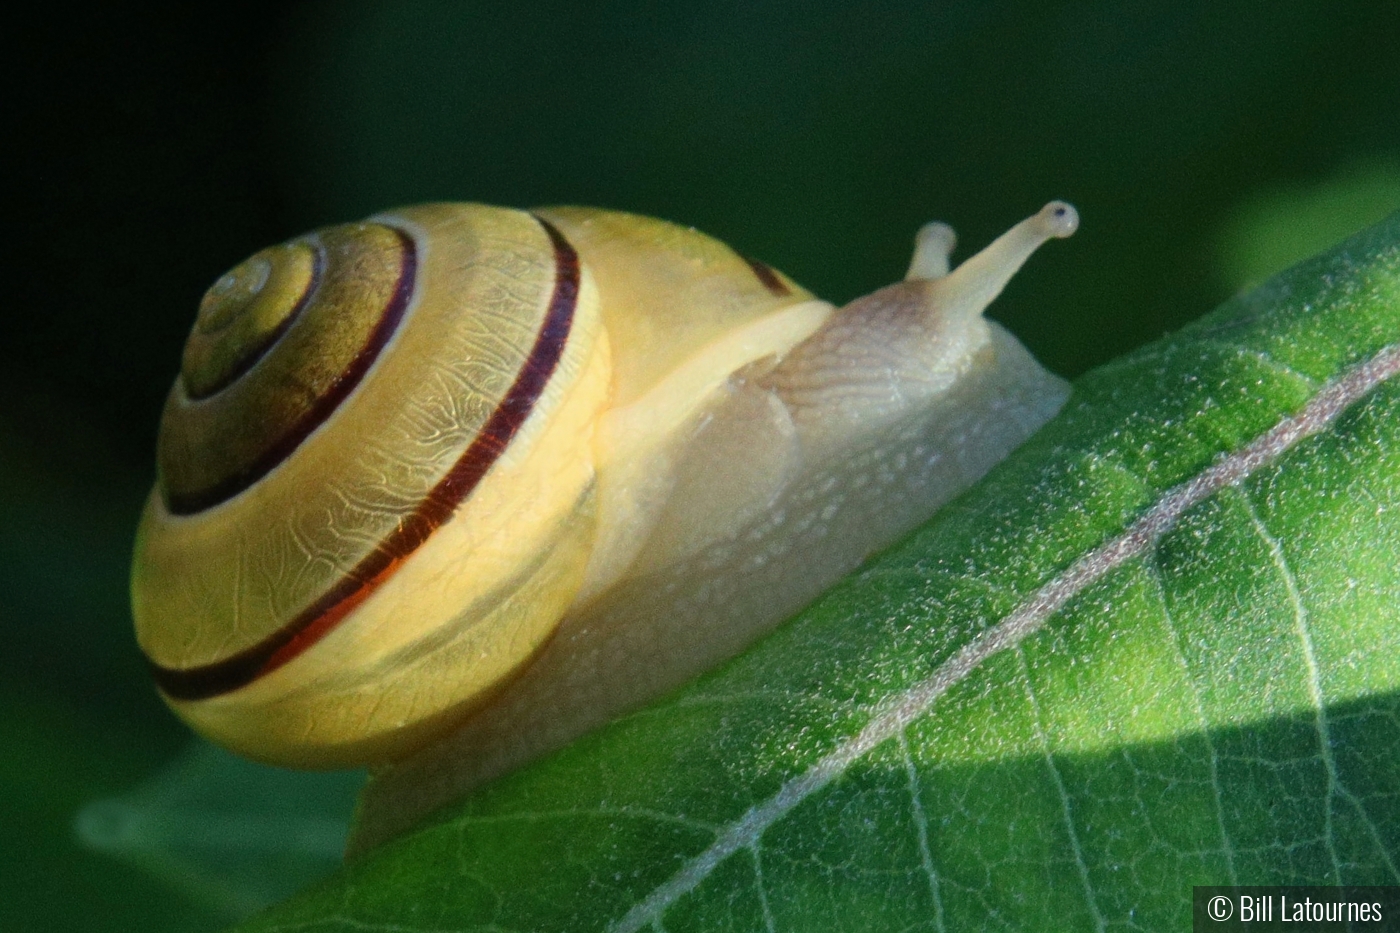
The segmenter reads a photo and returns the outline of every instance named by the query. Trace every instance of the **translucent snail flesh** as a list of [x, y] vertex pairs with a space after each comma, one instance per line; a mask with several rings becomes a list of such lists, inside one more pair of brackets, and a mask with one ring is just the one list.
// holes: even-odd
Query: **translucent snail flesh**
[[251, 757], [292, 766], [330, 767], [398, 761], [386, 773], [455, 787], [473, 784], [551, 749], [731, 656], [976, 479], [1055, 413], [1069, 390], [982, 312], [1040, 243], [1075, 231], [1074, 208], [1054, 201], [950, 273], [951, 229], [934, 223], [921, 230], [908, 278], [836, 310], [780, 274], [695, 231], [628, 214], [571, 207], [525, 212], [468, 204], [422, 205], [323, 230], [258, 253], [221, 278], [204, 297], [162, 420], [156, 485], [141, 520], [132, 578], [137, 637], [167, 703], [201, 733]]

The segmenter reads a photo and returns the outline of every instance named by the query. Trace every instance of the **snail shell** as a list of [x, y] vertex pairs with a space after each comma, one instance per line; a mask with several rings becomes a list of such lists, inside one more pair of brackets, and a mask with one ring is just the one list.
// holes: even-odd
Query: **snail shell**
[[980, 476], [1059, 409], [1068, 389], [981, 312], [1041, 242], [1074, 232], [1074, 209], [1055, 201], [950, 273], [951, 229], [937, 223], [922, 230], [908, 279], [836, 310], [777, 272], [695, 231], [634, 215], [576, 208], [524, 212], [470, 204], [423, 205], [320, 231], [258, 253], [221, 278], [204, 297], [161, 421], [157, 483], [141, 519], [132, 579], [137, 636], [166, 702], [202, 734], [257, 759], [312, 768], [399, 761], [385, 772], [456, 787], [481, 781], [556, 746], [731, 656]]

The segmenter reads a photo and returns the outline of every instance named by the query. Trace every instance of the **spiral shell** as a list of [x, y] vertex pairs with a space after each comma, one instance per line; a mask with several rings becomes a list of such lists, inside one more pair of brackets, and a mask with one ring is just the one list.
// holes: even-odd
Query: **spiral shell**
[[159, 450], [159, 482], [143, 517], [132, 587], [139, 638], [165, 696], [203, 732], [262, 758], [357, 758], [382, 756], [435, 726], [433, 719], [508, 675], [537, 650], [578, 585], [591, 528], [588, 428], [606, 398], [608, 367], [595, 294], [572, 247], [549, 225], [520, 212], [427, 207], [324, 231], [257, 254], [218, 281], [204, 300], [164, 413]]

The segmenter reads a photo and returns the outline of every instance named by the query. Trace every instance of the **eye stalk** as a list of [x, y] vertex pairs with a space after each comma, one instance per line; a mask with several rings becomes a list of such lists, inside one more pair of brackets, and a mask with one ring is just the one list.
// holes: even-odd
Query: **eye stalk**
[[957, 243], [957, 235], [951, 226], [942, 222], [934, 221], [926, 224], [916, 233], [914, 254], [905, 277], [905, 281], [934, 280], [946, 276], [950, 270], [950, 260]]
[[[916, 278], [937, 279], [938, 303], [950, 317], [980, 315], [1036, 250], [1049, 240], [1068, 238], [1078, 229], [1079, 217], [1074, 207], [1063, 201], [1052, 201], [1039, 211], [1011, 228], [978, 253], [951, 271], [939, 276], [921, 275]], [[921, 233], [915, 255], [915, 264], [921, 269], [937, 270], [936, 252], [946, 240], [950, 252], [953, 241], [951, 228], [946, 236], [935, 228], [942, 225], [927, 225]], [[933, 259], [919, 260], [925, 251], [934, 254]], [[922, 238], [933, 228], [928, 240]]]

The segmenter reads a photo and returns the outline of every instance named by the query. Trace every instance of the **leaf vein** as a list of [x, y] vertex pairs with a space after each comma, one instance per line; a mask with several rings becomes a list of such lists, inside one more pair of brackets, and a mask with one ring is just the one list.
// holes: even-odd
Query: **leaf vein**
[[756, 884], [756, 889], [767, 933], [776, 933], [776, 926], [767, 895], [762, 866], [761, 853], [759, 847], [756, 842], [749, 847], [753, 862]]
[[913, 818], [922, 869], [927, 877], [934, 911], [934, 929], [940, 933], [945, 931], [944, 912], [938, 875], [933, 861], [929, 844], [927, 815], [922, 804], [921, 784], [916, 765], [910, 750], [906, 730], [901, 730], [898, 736], [900, 748], [906, 771]]
[[1228, 876], [1232, 885], [1238, 885], [1233, 844], [1227, 829], [1224, 813], [1223, 791], [1219, 774], [1219, 754], [1211, 734], [1210, 724], [1206, 716], [1200, 687], [1192, 673], [1182, 646], [1184, 634], [1176, 623], [1167, 600], [1161, 569], [1154, 562], [1149, 568], [1157, 596], [1162, 608], [1166, 626], [1171, 636], [1169, 640], [1176, 660], [1180, 666], [1208, 754], [1208, 766], [1216, 819], [1226, 863]]
[[1324, 813], [1324, 841], [1331, 860], [1338, 885], [1347, 884], [1335, 845], [1334, 802], [1339, 799], [1350, 805], [1356, 812], [1392, 876], [1400, 878], [1379, 831], [1360, 801], [1343, 782], [1333, 751], [1330, 722], [1308, 614], [1297, 580], [1279, 540], [1265, 525], [1253, 501], [1246, 495], [1241, 495], [1253, 529], [1265, 544], [1271, 559], [1283, 580], [1293, 614], [1295, 631], [1299, 641], [1307, 674], [1307, 686], [1314, 711], [1321, 759], [1327, 774], [1328, 783]]
[[1042, 749], [1047, 771], [1059, 797], [1064, 824], [1077, 870], [1084, 890], [1085, 899], [1095, 923], [1095, 928], [1102, 933], [1106, 930], [1106, 921], [1098, 905], [1088, 867], [1078, 836], [1073, 817], [1073, 803], [1054, 758], [1049, 739], [1044, 729], [1042, 713], [1033, 685], [1029, 666], [1022, 645], [1016, 645], [1015, 652], [1025, 686], [1026, 697], [1031, 709], [1031, 716], [1035, 737]]

